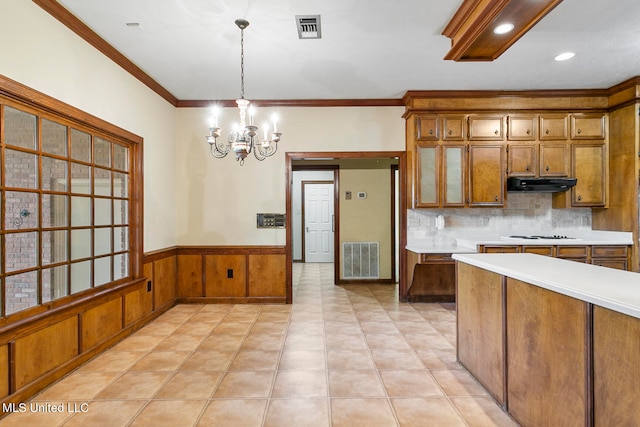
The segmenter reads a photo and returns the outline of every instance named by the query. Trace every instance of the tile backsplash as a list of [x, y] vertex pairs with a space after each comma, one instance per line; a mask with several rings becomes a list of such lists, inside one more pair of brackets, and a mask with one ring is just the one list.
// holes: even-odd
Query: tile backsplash
[[[407, 240], [435, 239], [439, 243], [449, 243], [460, 237], [467, 235], [501, 233], [517, 234], [525, 232], [536, 231], [554, 234], [558, 234], [572, 230], [591, 230], [591, 208], [552, 209], [552, 195], [548, 193], [509, 193], [505, 208], [479, 208], [421, 209], [408, 210], [407, 217]], [[435, 218], [441, 214], [444, 218], [444, 228], [437, 230]]]

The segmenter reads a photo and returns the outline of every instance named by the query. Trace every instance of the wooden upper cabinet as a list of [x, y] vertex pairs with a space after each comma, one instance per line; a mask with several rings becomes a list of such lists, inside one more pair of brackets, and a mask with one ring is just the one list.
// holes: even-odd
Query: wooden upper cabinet
[[469, 195], [468, 206], [472, 207], [491, 206], [504, 206], [504, 201], [505, 176], [504, 169], [505, 161], [504, 157], [505, 149], [502, 144], [475, 144], [471, 143], [469, 146], [469, 169], [468, 173], [469, 181]]
[[559, 144], [541, 143], [539, 149], [540, 156], [539, 171], [539, 177], [563, 177], [568, 175], [568, 144], [565, 143]]
[[531, 141], [536, 140], [538, 124], [536, 115], [508, 115], [507, 135], [507, 139], [517, 141]]
[[510, 144], [508, 146], [507, 162], [508, 161], [507, 171], [509, 176], [533, 177], [537, 176], [538, 168], [538, 146], [535, 144]]
[[541, 114], [539, 118], [540, 125], [539, 140], [564, 140], [568, 139], [568, 118], [566, 114]]
[[575, 114], [571, 115], [571, 139], [605, 139], [605, 115], [598, 113], [592, 114], [586, 113], [588, 114]]
[[606, 148], [604, 144], [572, 144], [572, 151], [573, 176], [577, 177], [577, 182], [576, 186], [572, 188], [572, 206], [578, 207], [583, 206], [605, 206], [606, 200]]
[[448, 141], [463, 141], [465, 138], [465, 124], [466, 120], [464, 115], [442, 115], [443, 131], [443, 140]]
[[501, 115], [470, 115], [468, 119], [469, 135], [469, 140], [504, 140], [504, 117]]
[[439, 138], [439, 115], [418, 115], [416, 118], [416, 141], [437, 141]]

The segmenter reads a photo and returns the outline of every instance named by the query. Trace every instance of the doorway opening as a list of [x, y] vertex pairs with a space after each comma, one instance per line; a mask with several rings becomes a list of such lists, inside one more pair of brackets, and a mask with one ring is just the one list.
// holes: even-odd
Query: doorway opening
[[[401, 292], [405, 285], [405, 260], [403, 248], [406, 244], [406, 208], [405, 179], [406, 161], [405, 152], [344, 152], [304, 153], [286, 153], [287, 185], [286, 196], [287, 303], [292, 303], [292, 263], [310, 262], [333, 262], [334, 284], [365, 283], [398, 283]], [[371, 272], [363, 268], [362, 275], [354, 277], [351, 270], [344, 274], [352, 249], [357, 256], [365, 255], [371, 259], [372, 270], [380, 268], [381, 275], [374, 278], [367, 276]], [[311, 190], [316, 191], [325, 186], [323, 200], [305, 201]], [[313, 214], [315, 221], [321, 221], [316, 232], [306, 221]], [[317, 261], [316, 253], [312, 256], [309, 249], [328, 257]], [[333, 215], [328, 198], [333, 187]], [[332, 246], [333, 260], [328, 249], [327, 244]], [[380, 252], [379, 259], [369, 256]], [[371, 238], [372, 229], [377, 233]], [[360, 269], [360, 259], [356, 263]]]

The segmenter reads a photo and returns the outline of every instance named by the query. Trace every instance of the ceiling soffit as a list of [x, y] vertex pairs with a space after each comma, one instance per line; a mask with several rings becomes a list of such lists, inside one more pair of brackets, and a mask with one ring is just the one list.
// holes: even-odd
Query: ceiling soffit
[[[443, 59], [458, 61], [494, 61], [563, 0], [464, 0], [462, 4], [441, 34], [451, 39], [451, 49]], [[506, 34], [495, 34], [492, 29], [503, 23], [510, 23], [514, 25], [514, 29]]]

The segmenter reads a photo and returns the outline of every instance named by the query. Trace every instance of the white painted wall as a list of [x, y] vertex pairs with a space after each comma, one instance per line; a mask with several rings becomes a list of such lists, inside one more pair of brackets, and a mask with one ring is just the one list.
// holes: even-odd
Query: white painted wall
[[[285, 212], [286, 183], [285, 152], [380, 151], [405, 151], [403, 107], [344, 107], [334, 108], [288, 107], [259, 109], [256, 116], [268, 118], [275, 111], [280, 118], [278, 127], [283, 133], [278, 152], [272, 157], [260, 162], [251, 156], [246, 159], [244, 166], [240, 166], [230, 154], [226, 159], [211, 158], [205, 136], [208, 132], [210, 108], [177, 109], [178, 148], [177, 153], [178, 193], [177, 197], [178, 245], [285, 245], [285, 229], [256, 229], [256, 212]], [[226, 131], [237, 118], [235, 109], [225, 109], [218, 122]], [[259, 118], [255, 121], [259, 126], [263, 121]]]
[[34, 3], [26, 0], [0, 0], [0, 40], [3, 40], [0, 56], [0, 74], [136, 134], [144, 138], [144, 252], [176, 245], [176, 137], [175, 108], [64, 26]]

